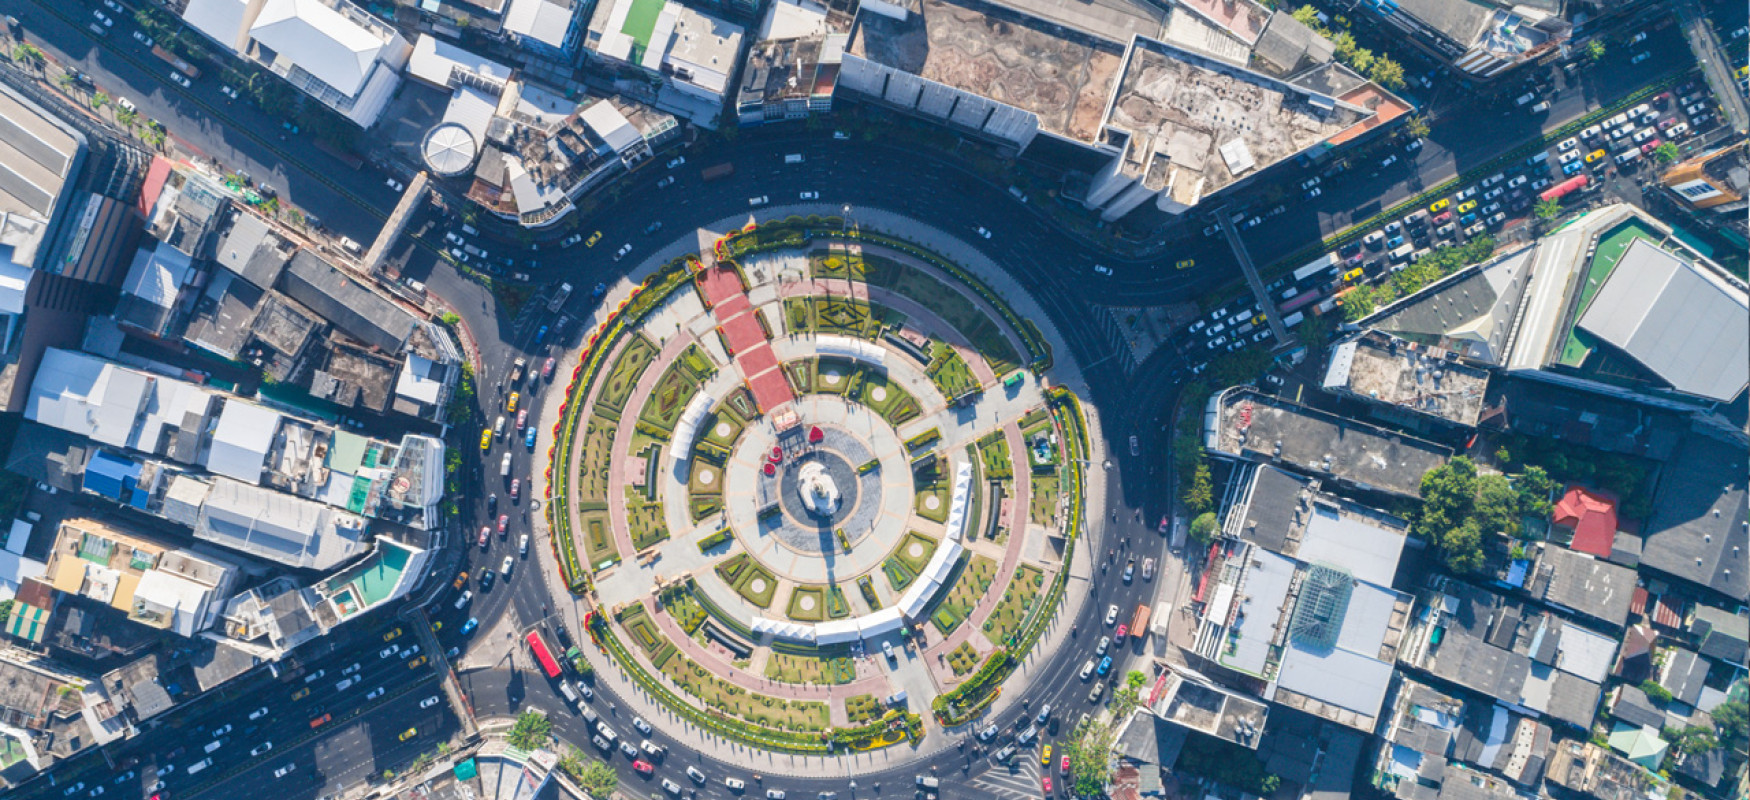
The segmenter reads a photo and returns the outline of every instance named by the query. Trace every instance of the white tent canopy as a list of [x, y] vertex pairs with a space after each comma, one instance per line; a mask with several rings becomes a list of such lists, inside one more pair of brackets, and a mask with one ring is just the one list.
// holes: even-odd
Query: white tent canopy
[[673, 449], [671, 454], [677, 463], [685, 462], [690, 456], [698, 429], [708, 414], [712, 399], [707, 392], [699, 392], [693, 397], [677, 422], [673, 442]]
[[878, 366], [884, 365], [886, 351], [877, 345], [860, 339], [841, 336], [822, 335], [815, 338], [816, 349], [820, 355], [839, 357], [872, 364]]
[[957, 541], [961, 539], [968, 521], [966, 517], [970, 502], [972, 468], [970, 462], [961, 462], [957, 469], [952, 493], [948, 518], [946, 523], [947, 535], [950, 540]]

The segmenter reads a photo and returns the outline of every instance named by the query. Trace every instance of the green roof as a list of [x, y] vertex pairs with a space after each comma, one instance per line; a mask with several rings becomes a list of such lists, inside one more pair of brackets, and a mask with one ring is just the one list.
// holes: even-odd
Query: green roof
[[657, 22], [668, 0], [631, 0], [631, 4], [621, 29], [622, 33], [633, 39], [634, 43], [631, 59], [634, 63], [641, 63], [645, 52], [648, 48]]
[[335, 431], [327, 457], [327, 466], [332, 470], [351, 475], [357, 473], [364, 461], [370, 440], [364, 437], [345, 431]]

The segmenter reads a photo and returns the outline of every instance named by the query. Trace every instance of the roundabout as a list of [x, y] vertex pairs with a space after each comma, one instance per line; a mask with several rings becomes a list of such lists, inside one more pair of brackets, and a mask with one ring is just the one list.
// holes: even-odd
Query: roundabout
[[545, 475], [538, 482], [560, 574], [578, 597], [595, 650], [670, 714], [705, 733], [765, 751], [834, 759], [891, 750], [882, 763], [898, 764], [946, 744], [991, 710], [1044, 642], [1063, 606], [1088, 499], [1086, 419], [1071, 387], [1081, 380], [1038, 313], [1024, 317], [1010, 304], [1033, 301], [1001, 296], [974, 271], [895, 234], [835, 217], [794, 216], [719, 233], [699, 232], [700, 251], [670, 258], [609, 299], [594, 331], [569, 359], [572, 375], [552, 435]]

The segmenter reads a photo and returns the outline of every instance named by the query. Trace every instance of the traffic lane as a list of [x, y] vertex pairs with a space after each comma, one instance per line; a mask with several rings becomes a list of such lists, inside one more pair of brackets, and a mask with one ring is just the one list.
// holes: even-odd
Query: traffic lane
[[[269, 138], [284, 132], [279, 121], [246, 102], [231, 102], [217, 91], [218, 79], [211, 74], [194, 79], [190, 91], [169, 83], [171, 68], [131, 36], [138, 28], [130, 18], [118, 20], [108, 34], [97, 38], [85, 27], [98, 3], [82, 3], [52, 8], [37, 0], [37, 13], [29, 14], [24, 24], [25, 38], [63, 64], [72, 65], [89, 74], [100, 90], [114, 97], [127, 97], [137, 105], [142, 116], [160, 121], [171, 135], [201, 156], [219, 161], [229, 171], [245, 170], [258, 181], [272, 183], [286, 202], [317, 215], [329, 229], [361, 241], [370, 241], [398, 197], [371, 171], [353, 170], [315, 147], [306, 134], [269, 145]], [[318, 172], [354, 196], [346, 196], [314, 176]], [[373, 205], [362, 206], [355, 197]]]

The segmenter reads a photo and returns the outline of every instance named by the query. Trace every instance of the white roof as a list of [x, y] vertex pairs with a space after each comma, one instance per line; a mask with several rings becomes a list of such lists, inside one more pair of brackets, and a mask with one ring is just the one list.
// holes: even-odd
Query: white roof
[[100, 443], [121, 447], [128, 446], [135, 422], [145, 405], [152, 380], [164, 380], [84, 354], [50, 347], [40, 362], [26, 407], [27, 419], [91, 438]]
[[16, 264], [6, 258], [0, 258], [0, 313], [17, 315], [23, 312], [28, 289], [35, 272], [27, 266]]
[[1562, 670], [1601, 685], [1608, 677], [1614, 664], [1618, 646], [1617, 640], [1594, 631], [1564, 621], [1557, 645], [1558, 658], [1556, 666]]
[[169, 309], [174, 307], [181, 287], [186, 282], [191, 266], [191, 257], [171, 246], [158, 244], [151, 249], [143, 248], [137, 250], [123, 287], [124, 293], [132, 295], [162, 308]]
[[626, 117], [609, 101], [601, 100], [582, 111], [580, 115], [585, 124], [608, 144], [616, 153], [622, 153], [642, 141], [642, 136]]
[[18, 555], [24, 553], [28, 543], [34, 531], [34, 525], [26, 520], [15, 518], [12, 522], [4, 550]]
[[0, 551], [0, 600], [11, 599], [14, 595], [24, 579], [35, 578], [41, 579], [47, 572], [47, 564], [9, 551]]
[[142, 573], [134, 591], [134, 601], [138, 603], [142, 601], [149, 602], [172, 614], [171, 629], [182, 636], [194, 636], [200, 621], [202, 607], [209, 598], [212, 588], [157, 568]]
[[453, 71], [459, 70], [502, 83], [510, 78], [510, 69], [502, 64], [423, 32], [416, 41], [407, 68], [408, 74], [439, 86], [448, 86]]
[[886, 351], [879, 346], [864, 340], [841, 336], [822, 335], [815, 338], [816, 349], [820, 354], [845, 358], [873, 364], [879, 366], [884, 364]]
[[244, 484], [230, 479], [218, 478], [201, 511], [199, 523], [195, 528], [195, 537], [252, 555], [295, 567], [326, 569], [360, 553], [365, 526], [362, 518], [295, 496]]
[[190, 414], [205, 417], [216, 395], [197, 385], [172, 379], [157, 377], [154, 381], [138, 424], [129, 439], [128, 446], [136, 450], [157, 453], [159, 440], [165, 427], [179, 428]]
[[469, 130], [459, 123], [443, 122], [429, 131], [422, 144], [422, 156], [428, 167], [440, 175], [447, 177], [459, 176], [472, 166], [478, 153], [478, 147], [475, 138]]
[[1580, 318], [1577, 326], [1613, 345], [1681, 392], [1721, 401], [1733, 400], [1750, 382], [1750, 298], [1705, 268], [1685, 261], [1645, 239], [1634, 239]]
[[775, 0], [769, 7], [758, 34], [760, 40], [786, 40], [827, 34], [829, 29], [826, 23], [828, 10], [824, 5], [808, 0]]
[[1391, 587], [1405, 540], [1406, 531], [1389, 529], [1352, 514], [1343, 514], [1322, 504], [1315, 504], [1296, 557], [1305, 563], [1334, 565], [1348, 571], [1356, 578], [1381, 586]]
[[699, 427], [708, 414], [712, 401], [711, 395], [699, 391], [689, 402], [675, 426], [671, 455], [677, 463], [684, 462], [690, 459], [694, 443]]
[[378, 35], [317, 0], [268, 0], [250, 28], [251, 37], [346, 96], [357, 96], [385, 44]]
[[209, 471], [255, 485], [261, 482], [262, 472], [281, 421], [279, 413], [258, 405], [231, 398], [226, 402], [214, 431], [206, 466]]
[[[742, 27], [680, 5], [669, 3], [660, 17], [645, 58], [646, 68], [656, 71], [663, 65], [691, 70], [692, 76], [688, 82], [716, 94], [722, 94], [726, 89], [729, 76], [737, 66], [743, 32]], [[659, 52], [661, 56], [659, 62], [655, 57]]]
[[563, 48], [565, 37], [572, 23], [573, 9], [561, 6], [542, 0], [512, 0], [504, 21], [505, 29], [515, 34], [537, 40], [555, 48]]
[[497, 110], [499, 98], [472, 86], [464, 85], [455, 90], [445, 110], [443, 121], [459, 125], [471, 135], [477, 148], [478, 143], [486, 141], [488, 128]]
[[183, 21], [235, 53], [248, 23], [249, 0], [190, 0], [182, 14]]
[[1291, 644], [1284, 653], [1277, 679], [1279, 687], [1370, 717], [1377, 716], [1392, 677], [1393, 666], [1379, 660], [1338, 648], [1322, 654]]
[[404, 361], [395, 388], [397, 395], [430, 405], [436, 403], [442, 391], [443, 383], [430, 377], [436, 363], [417, 355], [409, 354]]

